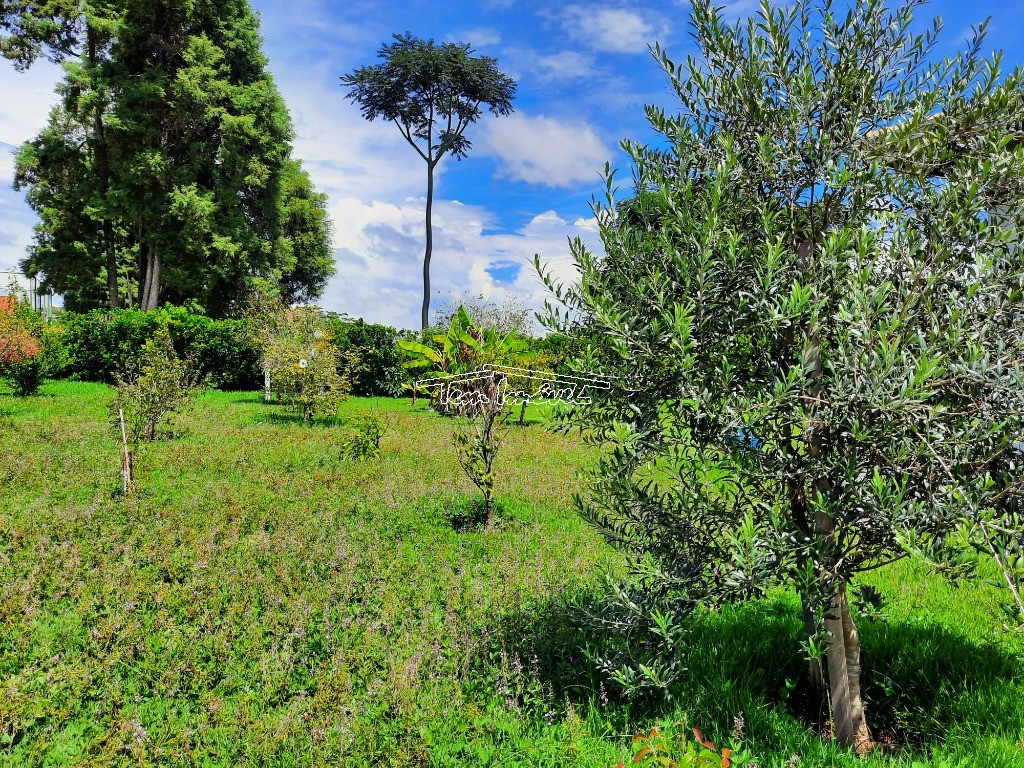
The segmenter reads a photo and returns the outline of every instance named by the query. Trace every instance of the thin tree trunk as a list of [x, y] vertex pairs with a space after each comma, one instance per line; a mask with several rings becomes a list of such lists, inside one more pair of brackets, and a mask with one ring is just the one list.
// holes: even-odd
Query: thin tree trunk
[[[871, 740], [867, 725], [860, 685], [860, 640], [849, 609], [845, 582], [840, 578], [834, 604], [826, 614], [825, 624], [830, 636], [827, 657], [828, 685], [832, 711], [833, 735], [837, 742], [863, 753], [871, 747]], [[820, 330], [816, 322], [808, 330], [801, 354], [801, 365], [810, 369], [810, 377], [814, 382], [808, 393], [813, 401], [821, 400], [823, 392]], [[809, 458], [819, 459], [825, 448], [824, 424], [811, 420], [805, 432]], [[835, 536], [836, 520], [823, 511], [815, 510], [813, 514], [813, 535], [831, 537]], [[798, 242], [796, 249], [802, 271], [807, 272], [813, 267], [815, 242]], [[821, 665], [812, 661], [809, 669], [812, 685], [817, 686], [821, 678]], [[825, 478], [812, 478], [813, 484], [819, 492], [827, 492], [830, 486]], [[805, 623], [813, 624], [813, 619], [805, 602]]]
[[527, 400], [525, 397], [522, 402], [519, 417], [519, 425], [525, 425], [525, 416], [527, 408]]
[[117, 260], [114, 244], [112, 221], [105, 220], [103, 224], [104, 230], [104, 240], [106, 248], [106, 259], [108, 298], [110, 309], [115, 310], [120, 307]]
[[144, 311], [156, 309], [159, 303], [160, 279], [160, 264], [159, 255], [155, 247], [149, 246], [147, 249], [145, 289], [143, 293], [144, 297], [140, 307]]
[[827, 656], [830, 696], [832, 708], [833, 735], [837, 742], [848, 747], [854, 747], [861, 755], [873, 745], [866, 721], [860, 683], [860, 639], [849, 609], [845, 583], [841, 583], [833, 606], [826, 619], [826, 626], [831, 636]]
[[140, 309], [144, 311], [149, 309], [149, 304], [153, 274], [153, 254], [152, 247], [147, 244], [143, 246], [144, 252], [143, 260], [144, 268], [144, 278], [140, 292]]
[[[826, 690], [824, 672], [820, 658], [812, 658], [808, 665], [808, 674], [812, 689], [816, 693], [823, 698]], [[817, 630], [811, 605], [808, 602], [806, 596], [801, 595], [802, 607], [802, 616], [805, 632], [809, 638], [817, 634]]]
[[432, 253], [432, 206], [434, 187], [434, 173], [435, 163], [428, 161], [428, 179], [425, 220], [426, 228], [426, 236], [423, 266], [423, 275], [424, 293], [421, 314], [421, 326], [424, 331], [429, 327], [430, 283], [430, 264]]
[[[103, 106], [98, 101], [93, 110], [93, 153], [100, 185], [100, 193], [105, 207], [107, 194], [109, 190], [109, 162], [103, 118]], [[102, 224], [103, 239], [107, 277], [108, 302], [110, 309], [117, 309], [119, 305], [119, 298], [117, 261], [111, 220], [105, 215]], [[93, 79], [98, 60], [96, 32], [90, 25], [87, 30], [87, 57]]]
[[153, 269], [153, 276], [151, 284], [151, 294], [150, 309], [157, 309], [160, 301], [160, 290], [161, 264], [159, 252], [154, 246], [153, 251], [152, 265]]

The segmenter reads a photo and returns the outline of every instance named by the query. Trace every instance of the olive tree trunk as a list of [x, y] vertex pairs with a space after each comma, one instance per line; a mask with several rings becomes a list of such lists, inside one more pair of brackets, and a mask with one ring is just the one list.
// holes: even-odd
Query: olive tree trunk
[[850, 611], [845, 582], [841, 583], [833, 606], [826, 618], [826, 627], [830, 635], [827, 657], [829, 692], [832, 710], [833, 735], [837, 742], [845, 746], [854, 748], [861, 755], [873, 745], [867, 725], [860, 683], [861, 662], [861, 647], [859, 635]]

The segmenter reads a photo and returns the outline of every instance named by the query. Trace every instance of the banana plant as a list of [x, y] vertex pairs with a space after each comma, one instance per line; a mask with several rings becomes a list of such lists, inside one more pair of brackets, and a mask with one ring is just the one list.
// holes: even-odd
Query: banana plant
[[[410, 358], [404, 365], [407, 369], [423, 371], [426, 378], [447, 379], [481, 371], [486, 364], [507, 365], [526, 349], [526, 342], [516, 336], [514, 330], [504, 335], [489, 328], [481, 328], [474, 322], [465, 308], [461, 305], [454, 315], [447, 331], [432, 338], [434, 344], [430, 345], [411, 340], [402, 340], [397, 343]], [[431, 388], [431, 401], [434, 408], [444, 413], [450, 413], [449, 402], [445, 386]], [[409, 385], [415, 395], [417, 383]]]

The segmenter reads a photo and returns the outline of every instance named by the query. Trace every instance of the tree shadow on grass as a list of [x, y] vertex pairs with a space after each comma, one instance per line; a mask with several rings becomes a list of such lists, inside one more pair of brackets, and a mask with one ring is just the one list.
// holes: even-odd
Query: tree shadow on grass
[[317, 416], [310, 422], [306, 422], [300, 414], [289, 412], [279, 412], [269, 411], [255, 413], [252, 417], [252, 422], [281, 426], [304, 426], [311, 429], [322, 428], [332, 428], [345, 426], [349, 420], [339, 416]]
[[505, 529], [519, 525], [521, 521], [517, 514], [518, 506], [500, 499], [495, 499], [492, 514], [488, 518], [483, 496], [475, 493], [470, 495], [435, 497], [421, 501], [420, 514], [433, 518], [460, 533], [483, 532], [490, 529]]
[[[794, 735], [821, 733], [828, 725], [828, 707], [811, 687], [800, 648], [803, 630], [795, 599], [762, 600], [707, 613], [694, 620], [679, 648], [687, 670], [669, 690], [670, 697], [651, 697], [628, 700], [618, 695], [582, 650], [608, 648], [609, 632], [589, 627], [564, 600], [555, 600], [503, 618], [493, 635], [490, 656], [535, 660], [535, 672], [551, 690], [555, 701], [567, 698], [579, 707], [601, 707], [601, 717], [622, 732], [685, 711], [691, 723], [726, 741], [737, 715], [746, 717], [746, 741], [755, 753], [778, 750], [793, 741]], [[981, 738], [1024, 733], [1024, 709], [1021, 700], [1024, 660], [992, 643], [976, 643], [943, 626], [926, 620], [881, 622], [860, 619], [864, 663], [862, 681], [871, 732], [880, 745], [917, 752], [940, 746], [954, 731], [959, 737]], [[592, 594], [575, 596], [572, 604], [584, 610], [597, 606], [601, 598]]]
[[258, 392], [249, 393], [248, 392], [241, 396], [233, 397], [229, 402], [233, 405], [274, 405], [273, 401], [269, 401], [265, 400], [263, 394]]

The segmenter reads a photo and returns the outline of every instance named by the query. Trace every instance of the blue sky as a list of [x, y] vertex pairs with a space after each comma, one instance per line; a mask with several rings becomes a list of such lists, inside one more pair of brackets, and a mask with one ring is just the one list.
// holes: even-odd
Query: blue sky
[[[484, 0], [474, 3], [451, 0], [349, 0], [254, 0], [262, 15], [269, 64], [289, 105], [297, 131], [296, 152], [330, 200], [338, 273], [320, 303], [328, 309], [407, 328], [419, 325], [425, 166], [391, 124], [365, 122], [344, 95], [337, 78], [358, 66], [376, 61], [376, 52], [392, 33], [408, 31], [421, 37], [470, 42], [477, 51], [494, 57], [520, 84], [513, 117], [485, 119], [468, 130], [475, 147], [466, 161], [442, 163], [436, 194], [433, 278], [436, 299], [482, 294], [496, 301], [509, 296], [536, 306], [544, 296], [529, 263], [536, 252], [566, 278], [572, 275], [566, 239], [579, 236], [599, 248], [588, 201], [602, 190], [598, 173], [606, 161], [622, 165], [618, 142], [624, 138], [651, 139], [643, 114], [644, 103], [672, 104], [665, 81], [646, 44], [659, 40], [677, 61], [691, 51], [687, 2], [571, 3], [557, 5], [519, 0]], [[0, 233], [0, 270], [15, 266], [30, 241], [34, 216], [11, 186], [10, 150], [36, 133], [45, 121], [59, 69], [43, 64], [22, 75], [0, 59]], [[992, 15], [987, 50], [1004, 49], [1008, 67], [1024, 61], [1024, 2], [935, 0], [917, 13], [922, 26], [935, 15], [946, 21], [938, 54], [954, 53], [976, 23]], [[755, 10], [755, 0], [728, 3], [727, 13], [737, 18]]]

